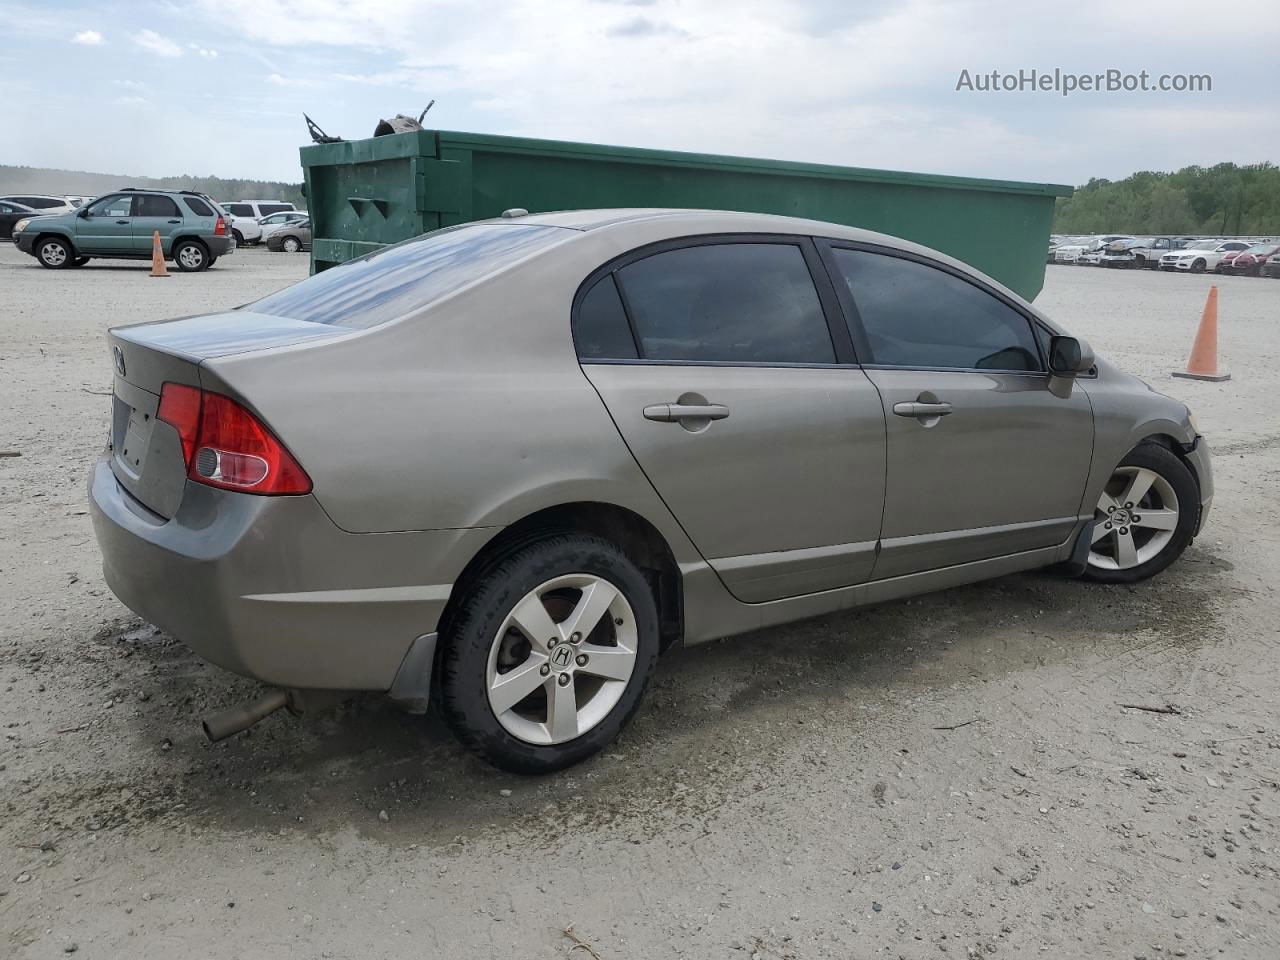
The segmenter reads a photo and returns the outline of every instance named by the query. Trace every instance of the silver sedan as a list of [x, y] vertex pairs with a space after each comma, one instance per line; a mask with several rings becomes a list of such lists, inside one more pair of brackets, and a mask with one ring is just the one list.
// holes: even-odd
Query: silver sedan
[[1007, 289], [951, 258], [894, 238], [826, 223], [748, 214], [670, 210], [598, 210], [503, 218], [439, 230], [337, 267], [231, 312], [113, 329], [108, 340], [115, 369], [112, 441], [90, 476], [92, 512], [109, 585], [123, 602], [215, 663], [277, 687], [260, 701], [205, 721], [211, 737], [228, 736], [282, 705], [298, 709], [357, 690], [383, 691], [414, 712], [436, 698], [463, 741], [500, 767], [533, 773], [565, 767], [602, 749], [637, 710], [659, 654], [672, 647], [1050, 564], [1099, 583], [1139, 582], [1173, 563], [1201, 527], [1213, 495], [1208, 452], [1186, 407], [1114, 367]]

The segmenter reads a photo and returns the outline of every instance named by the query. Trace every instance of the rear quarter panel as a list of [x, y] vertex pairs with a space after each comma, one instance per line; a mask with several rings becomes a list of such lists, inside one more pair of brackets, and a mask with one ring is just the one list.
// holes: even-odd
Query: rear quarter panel
[[245, 399], [273, 429], [313, 478], [315, 496], [340, 529], [360, 533], [504, 526], [548, 506], [577, 501], [610, 502], [644, 515], [663, 533], [680, 563], [700, 559], [637, 465], [578, 362], [570, 331], [570, 307], [579, 282], [592, 269], [620, 251], [606, 238], [580, 233], [577, 238], [412, 316], [332, 341], [210, 360], [200, 371], [207, 389], [227, 390]]

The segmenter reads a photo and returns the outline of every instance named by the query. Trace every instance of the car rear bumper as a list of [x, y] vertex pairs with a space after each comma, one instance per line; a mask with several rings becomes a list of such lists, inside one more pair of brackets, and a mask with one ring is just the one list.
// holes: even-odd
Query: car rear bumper
[[433, 631], [451, 592], [451, 582], [434, 582], [433, 573], [456, 566], [493, 531], [473, 530], [351, 535], [336, 527], [313, 496], [260, 497], [218, 490], [188, 481], [180, 507], [169, 521], [151, 512], [122, 488], [104, 457], [92, 469], [89, 484], [91, 514], [108, 586], [125, 605], [220, 667], [266, 682], [296, 689], [389, 690], [414, 640]]
[[212, 257], [219, 257], [230, 254], [235, 252], [236, 246], [235, 240], [233, 235], [228, 234], [224, 236], [209, 235], [200, 237], [207, 246]]

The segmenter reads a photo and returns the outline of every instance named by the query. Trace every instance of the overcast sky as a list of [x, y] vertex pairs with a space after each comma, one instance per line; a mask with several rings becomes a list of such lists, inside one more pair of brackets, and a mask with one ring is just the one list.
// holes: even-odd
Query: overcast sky
[[[1267, 4], [1213, 4], [1198, 0], [1076, 0], [1072, 3], [905, 0], [860, 3], [837, 0], [518, 0], [475, 3], [428, 0], [187, 0], [183, 2], [75, 3], [0, 1], [0, 162], [144, 175], [195, 174], [298, 180], [304, 109], [329, 132], [349, 138], [368, 136], [379, 116], [416, 112], [436, 98], [429, 127], [1074, 184], [1095, 176], [1120, 178], [1136, 170], [1280, 159], [1280, 107], [1276, 102], [1280, 19]], [[1212, 93], [987, 93], [956, 91], [959, 74], [1056, 68], [1081, 74], [1105, 70], [1212, 75]]]

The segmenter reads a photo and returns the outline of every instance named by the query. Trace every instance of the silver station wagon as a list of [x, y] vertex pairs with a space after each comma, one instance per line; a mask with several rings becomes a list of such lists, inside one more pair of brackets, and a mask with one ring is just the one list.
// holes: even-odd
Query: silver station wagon
[[1208, 451], [1186, 407], [1114, 367], [1007, 289], [955, 260], [905, 241], [831, 224], [752, 214], [678, 210], [596, 210], [508, 217], [436, 231], [329, 270], [231, 312], [113, 329], [108, 337], [115, 371], [112, 441], [90, 477], [93, 518], [109, 585], [124, 603], [213, 662], [274, 686], [259, 701], [205, 720], [211, 737], [229, 736], [282, 705], [302, 709], [340, 691], [382, 691], [415, 712], [436, 701], [462, 740], [497, 766], [524, 772], [554, 771], [601, 750], [632, 717], [664, 649], [1046, 565], [1105, 584], [1139, 581], [1169, 566], [1197, 533], [1213, 497]]

